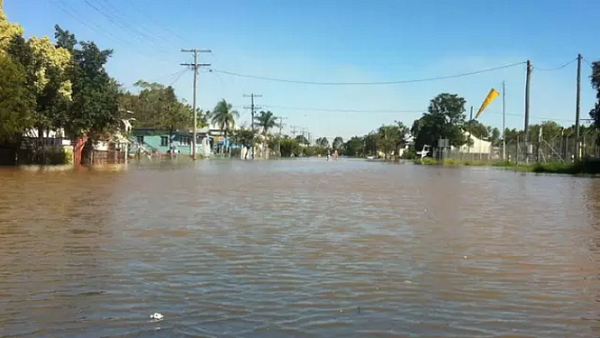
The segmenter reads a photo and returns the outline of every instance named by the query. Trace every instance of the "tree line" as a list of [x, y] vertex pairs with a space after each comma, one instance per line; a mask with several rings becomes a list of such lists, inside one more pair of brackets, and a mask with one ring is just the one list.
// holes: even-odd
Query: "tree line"
[[[116, 80], [107, 73], [106, 65], [113, 54], [113, 50], [100, 48], [92, 41], [79, 41], [74, 34], [58, 25], [54, 27], [54, 41], [47, 37], [25, 39], [22, 26], [8, 21], [2, 9], [2, 0], [0, 0], [0, 147], [15, 150], [21, 146], [25, 133], [36, 129], [38, 137], [51, 130], [63, 130], [66, 136], [76, 144], [83, 144], [82, 162], [88, 157], [94, 143], [108, 138], [120, 129], [122, 119], [135, 119], [134, 126], [173, 131], [193, 129], [193, 109], [187, 102], [178, 98], [173, 87], [141, 80], [135, 83], [136, 93], [124, 90]], [[313, 142], [304, 135], [279, 135], [276, 131], [280, 126], [274, 113], [270, 111], [259, 111], [252, 126], [235, 127], [240, 114], [225, 100], [219, 101], [212, 111], [196, 110], [199, 129], [211, 123], [235, 144], [250, 147], [260, 144], [266, 149], [276, 152], [281, 156], [310, 156], [323, 155], [335, 151], [342, 155], [357, 157], [374, 156], [395, 157], [410, 143], [410, 147], [402, 156], [411, 157], [425, 145], [435, 146], [440, 138], [448, 139], [451, 146], [458, 147], [472, 142], [468, 134], [489, 141], [496, 146], [502, 143], [500, 130], [482, 124], [478, 121], [465, 119], [465, 99], [456, 94], [442, 93], [432, 99], [426, 112], [409, 127], [398, 121], [384, 125], [362, 136], [355, 136], [345, 141], [339, 136], [330, 141], [322, 136]], [[538, 128], [543, 128], [543, 139], [572, 134], [573, 126], [564, 128], [553, 121], [530, 126], [530, 135], [537, 135]], [[597, 94], [597, 102], [589, 114], [595, 123], [589, 128], [600, 129], [600, 62], [594, 62], [591, 83]], [[523, 130], [507, 129], [503, 132], [507, 142], [524, 136]], [[220, 151], [231, 152], [230, 144]]]
[[26, 131], [35, 129], [39, 138], [47, 131], [62, 129], [71, 140], [84, 140], [85, 149], [89, 150], [94, 142], [105, 137], [118, 127], [121, 116], [118, 103], [119, 95], [119, 84], [106, 71], [105, 66], [112, 54], [112, 50], [102, 50], [92, 41], [79, 41], [71, 32], [55, 25], [54, 43], [48, 37], [24, 39], [22, 27], [7, 21], [0, 1], [0, 143], [4, 148], [14, 149], [20, 146]]

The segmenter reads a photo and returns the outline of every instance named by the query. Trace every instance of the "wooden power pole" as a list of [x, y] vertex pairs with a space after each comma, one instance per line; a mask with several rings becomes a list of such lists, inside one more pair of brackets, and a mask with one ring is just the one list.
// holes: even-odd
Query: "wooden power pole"
[[[251, 103], [250, 107], [244, 107], [251, 109], [251, 128], [253, 133], [255, 133], [256, 132], [255, 127], [255, 113], [256, 109], [260, 109], [260, 107], [255, 106], [254, 98], [258, 97], [262, 97], [262, 95], [258, 95], [253, 93], [249, 95], [244, 95], [244, 97], [250, 97], [251, 99]], [[254, 145], [253, 147], [252, 152], [252, 159], [254, 159], [255, 149]]]
[[529, 161], [529, 157], [530, 153], [529, 148], [529, 124], [530, 102], [530, 80], [531, 76], [532, 68], [530, 60], [527, 60], [527, 66], [525, 94], [525, 112], [524, 129], [525, 135], [526, 157], [525, 159], [527, 164]]
[[580, 158], [580, 103], [581, 81], [581, 67], [582, 55], [578, 53], [577, 62], [577, 76], [576, 99], [576, 116], [575, 123], [576, 135], [575, 158], [577, 162]]
[[192, 152], [192, 156], [193, 160], [197, 160], [197, 76], [199, 67], [206, 66], [210, 66], [210, 64], [199, 64], [197, 61], [197, 55], [199, 52], [210, 53], [212, 50], [188, 49], [182, 49], [180, 52], [193, 53], [194, 57], [194, 64], [186, 63], [182, 63], [181, 66], [188, 66], [192, 68], [194, 72], [193, 89], [193, 104], [192, 108], [193, 112], [193, 127]]

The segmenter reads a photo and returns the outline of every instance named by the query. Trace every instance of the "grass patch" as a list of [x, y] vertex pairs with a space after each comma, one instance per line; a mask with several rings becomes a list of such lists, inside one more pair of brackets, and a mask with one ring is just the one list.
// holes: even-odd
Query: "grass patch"
[[490, 164], [483, 161], [465, 161], [448, 158], [441, 161], [434, 158], [424, 158], [422, 159], [418, 159], [414, 160], [414, 164], [429, 165], [436, 165], [459, 166], [484, 166]]
[[432, 158], [419, 159], [414, 160], [414, 164], [427, 165], [468, 166], [491, 166], [521, 172], [543, 173], [554, 174], [587, 175], [600, 175], [600, 159], [587, 159], [574, 163], [559, 163], [561, 162], [549, 163], [521, 164], [517, 165], [516, 163], [508, 161], [489, 162], [479, 161], [464, 161], [452, 159], [446, 159], [442, 161]]

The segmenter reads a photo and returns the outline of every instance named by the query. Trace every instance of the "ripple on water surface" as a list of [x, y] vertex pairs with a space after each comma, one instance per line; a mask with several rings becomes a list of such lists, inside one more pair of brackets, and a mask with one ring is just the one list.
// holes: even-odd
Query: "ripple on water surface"
[[[44, 172], [0, 170], [0, 337], [412, 337], [596, 337], [598, 330], [598, 280], [600, 232], [600, 180], [528, 175], [480, 168], [444, 168], [386, 164], [342, 159], [336, 162], [321, 160], [262, 161], [202, 161], [192, 164], [132, 165], [124, 172]], [[166, 319], [152, 322], [148, 315], [160, 311]]]

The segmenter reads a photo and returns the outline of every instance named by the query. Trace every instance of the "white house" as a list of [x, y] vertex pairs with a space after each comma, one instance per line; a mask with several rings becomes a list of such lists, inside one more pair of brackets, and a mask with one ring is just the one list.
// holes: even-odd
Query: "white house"
[[481, 154], [485, 154], [487, 155], [492, 154], [493, 149], [490, 141], [483, 140], [472, 135], [468, 131], [464, 134], [472, 140], [472, 145], [465, 144], [457, 148], [453, 147], [452, 146], [452, 150], [457, 150], [462, 153]]

